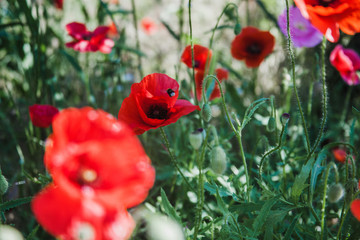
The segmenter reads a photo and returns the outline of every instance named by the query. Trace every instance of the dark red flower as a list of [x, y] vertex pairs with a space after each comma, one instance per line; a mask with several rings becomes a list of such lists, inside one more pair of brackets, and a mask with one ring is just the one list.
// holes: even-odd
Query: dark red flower
[[[332, 151], [334, 158], [338, 161], [342, 163], [345, 163], [345, 161], [348, 155], [346, 151], [344, 149], [338, 148], [334, 148]], [[351, 164], [351, 160], [349, 158], [348, 163]], [[355, 156], [352, 157], [355, 158]]]
[[234, 58], [240, 60], [245, 60], [246, 66], [251, 68], [258, 67], [267, 55], [268, 55], [273, 51], [275, 43], [275, 38], [267, 31], [261, 31], [254, 27], [249, 27], [243, 28], [239, 35], [236, 36], [232, 42], [231, 47], [231, 53]]
[[54, 118], [53, 125], [53, 133], [48, 139], [46, 143], [45, 154], [45, 164], [53, 178], [55, 184], [71, 194], [75, 197], [83, 195], [84, 191], [91, 191], [94, 195], [94, 199], [104, 205], [115, 206], [121, 205], [127, 208], [132, 207], [140, 203], [146, 198], [148, 191], [153, 185], [155, 176], [155, 172], [151, 165], [150, 160], [145, 153], [139, 141], [131, 130], [122, 122], [117, 120], [109, 114], [101, 110], [96, 110], [88, 107], [81, 109], [67, 109], [62, 111]]
[[354, 35], [355, 33], [360, 32], [360, 1], [356, 0], [294, 0], [295, 3], [300, 10], [303, 16], [311, 22], [319, 31], [323, 33], [328, 40], [332, 42], [337, 42], [340, 35], [339, 28], [345, 33], [350, 35]]
[[[204, 65], [208, 64], [209, 66], [212, 55], [212, 51], [207, 48], [200, 45], [195, 44], [193, 47], [194, 47], [194, 56], [195, 64], [194, 69], [204, 71], [206, 66]], [[188, 45], [184, 50], [181, 57], [181, 61], [186, 64], [189, 68], [192, 68], [192, 62], [191, 45]]]
[[49, 185], [33, 199], [31, 206], [34, 214], [38, 222], [50, 233], [60, 239], [67, 240], [89, 239], [94, 240], [124, 240], [129, 238], [135, 226], [134, 220], [122, 206], [111, 208], [102, 205], [93, 198], [91, 190], [82, 196], [72, 194], [54, 185]]
[[125, 98], [120, 109], [118, 116], [119, 120], [123, 120], [125, 122], [133, 129], [136, 134], [141, 134], [150, 129], [154, 129], [159, 127], [168, 125], [177, 121], [181, 117], [190, 113], [197, 109], [200, 110], [199, 106], [195, 106], [188, 101], [184, 100], [178, 100], [178, 93], [179, 85], [177, 81], [164, 74], [158, 73], [155, 73], [145, 76], [140, 83], [134, 83], [131, 88], [131, 92], [129, 97]]
[[55, 7], [59, 9], [63, 9], [63, 0], [54, 0]]
[[35, 105], [29, 106], [29, 112], [31, 120], [34, 126], [45, 128], [50, 126], [54, 117], [59, 111], [56, 107], [49, 105], [45, 105], [33, 104]]
[[92, 52], [99, 51], [103, 53], [110, 53], [112, 48], [114, 45], [114, 41], [106, 37], [110, 27], [104, 26], [100, 26], [96, 28], [93, 32], [87, 30], [86, 26], [83, 23], [73, 22], [66, 25], [66, 28], [70, 36], [74, 37], [74, 41], [66, 43], [66, 46], [80, 52]]
[[355, 199], [351, 204], [351, 205], [350, 209], [354, 217], [359, 221], [360, 221], [360, 199]]
[[[202, 96], [202, 92], [204, 77], [204, 72], [202, 71], [197, 71], [195, 75], [196, 88], [198, 101], [201, 101]], [[217, 68], [215, 71], [216, 76], [220, 82], [220, 83], [224, 80], [228, 79], [228, 72], [226, 69], [222, 68]], [[221, 97], [221, 95], [219, 87], [217, 82], [216, 81], [215, 86], [209, 98], [210, 102], [211, 101], [214, 99]]]
[[330, 61], [331, 63], [339, 72], [344, 81], [349, 85], [356, 85], [360, 84], [360, 80], [358, 74], [357, 76], [357, 71], [360, 71], [360, 56], [354, 50], [350, 49], [346, 49], [342, 47], [342, 45], [338, 44], [333, 50], [330, 55]]

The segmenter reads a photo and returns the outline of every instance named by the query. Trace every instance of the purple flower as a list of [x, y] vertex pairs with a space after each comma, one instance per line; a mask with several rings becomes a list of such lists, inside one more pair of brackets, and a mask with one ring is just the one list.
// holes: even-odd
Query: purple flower
[[[303, 17], [299, 9], [295, 7], [290, 7], [289, 12], [290, 20], [289, 18], [290, 24], [290, 32], [294, 47], [313, 47], [320, 43], [323, 37], [322, 33], [317, 30], [308, 20]], [[287, 37], [287, 15], [286, 10], [278, 17], [278, 23], [283, 34]]]

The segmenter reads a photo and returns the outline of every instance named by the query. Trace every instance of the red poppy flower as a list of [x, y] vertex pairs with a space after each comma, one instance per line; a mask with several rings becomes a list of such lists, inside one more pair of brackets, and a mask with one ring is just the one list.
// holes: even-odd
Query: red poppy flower
[[136, 134], [141, 134], [150, 129], [154, 129], [159, 127], [168, 125], [177, 121], [181, 117], [190, 113], [197, 109], [200, 110], [198, 106], [193, 105], [189, 101], [177, 99], [178, 95], [179, 84], [173, 79], [164, 74], [158, 73], [155, 73], [145, 76], [140, 83], [134, 83], [131, 88], [131, 92], [129, 97], [125, 98], [119, 111], [118, 118], [129, 124]]
[[106, 37], [110, 27], [104, 26], [100, 26], [96, 28], [93, 32], [87, 30], [86, 26], [83, 23], [73, 22], [66, 25], [66, 28], [70, 36], [74, 37], [74, 41], [66, 43], [66, 46], [80, 52], [92, 52], [99, 51], [103, 53], [110, 53], [112, 48], [114, 45], [114, 41]]
[[53, 125], [53, 133], [48, 139], [46, 143], [45, 154], [45, 164], [53, 178], [55, 184], [69, 192], [74, 196], [78, 195], [81, 196], [85, 190], [93, 192], [95, 200], [105, 205], [111, 206], [120, 204], [127, 208], [132, 207], [140, 203], [146, 198], [149, 189], [153, 186], [155, 175], [154, 170], [150, 164], [150, 160], [145, 153], [139, 141], [127, 125], [117, 120], [109, 114], [101, 110], [95, 110], [88, 107], [81, 109], [67, 109], [62, 111], [54, 118]]
[[[345, 161], [347, 157], [347, 155], [348, 155], [344, 149], [338, 148], [336, 148], [332, 150], [333, 155], [336, 160], [342, 163], [345, 163]], [[348, 163], [351, 164], [351, 160], [349, 158]], [[355, 158], [355, 156], [352, 157]]]
[[150, 18], [146, 17], [141, 20], [141, 26], [144, 31], [147, 35], [150, 35], [154, 33], [158, 28], [155, 22]]
[[107, 35], [110, 38], [115, 38], [119, 37], [119, 35], [117, 29], [117, 28], [114, 22], [112, 22], [108, 25], [109, 29]]
[[300, 10], [303, 16], [308, 19], [318, 30], [324, 34], [327, 39], [331, 42], [337, 42], [340, 36], [339, 32], [339, 28], [345, 33], [350, 35], [354, 35], [355, 33], [360, 32], [360, 1], [348, 0], [294, 0], [295, 3]]
[[273, 51], [275, 43], [275, 38], [267, 31], [261, 31], [254, 27], [249, 27], [243, 28], [239, 35], [238, 34], [232, 42], [231, 49], [231, 53], [234, 58], [240, 60], [245, 60], [246, 66], [251, 68], [258, 67], [267, 55], [268, 55]]
[[63, 0], [55, 0], [54, 3], [56, 8], [61, 9], [63, 9]]
[[[205, 65], [207, 64], [209, 66], [212, 55], [212, 51], [205, 47], [200, 45], [195, 44], [193, 47], [194, 47], [194, 56], [195, 64], [194, 69], [204, 71], [206, 67]], [[186, 46], [183, 52], [181, 57], [181, 61], [186, 64], [189, 68], [192, 68], [192, 62], [191, 45], [187, 45], [189, 46]]]
[[359, 221], [360, 221], [360, 199], [355, 199], [351, 204], [351, 205], [350, 209], [354, 217]]
[[33, 104], [35, 105], [29, 106], [29, 112], [31, 120], [34, 126], [45, 128], [50, 126], [54, 117], [59, 111], [56, 107], [49, 105], [45, 105]]
[[135, 226], [135, 224], [132, 218], [125, 209], [120, 207], [114, 208], [105, 207], [94, 200], [91, 195], [91, 192], [84, 196], [73, 195], [54, 185], [49, 185], [33, 199], [31, 206], [34, 214], [38, 222], [50, 233], [60, 239], [67, 240], [89, 239], [94, 240], [124, 240], [129, 238]]
[[354, 50], [350, 49], [346, 49], [341, 46], [342, 45], [337, 45], [331, 53], [330, 56], [330, 61], [331, 63], [339, 72], [344, 81], [349, 85], [356, 85], [360, 84], [360, 80], [358, 76], [356, 72], [360, 70], [360, 56]]
[[[201, 101], [202, 96], [202, 92], [204, 77], [204, 72], [202, 71], [197, 71], [195, 75], [196, 88], [198, 101]], [[215, 71], [216, 76], [220, 82], [220, 83], [224, 80], [228, 79], [228, 74], [229, 74], [227, 70], [223, 68], [217, 68]], [[210, 102], [211, 101], [214, 99], [221, 97], [220, 89], [217, 82], [216, 81], [215, 86], [209, 98]]]

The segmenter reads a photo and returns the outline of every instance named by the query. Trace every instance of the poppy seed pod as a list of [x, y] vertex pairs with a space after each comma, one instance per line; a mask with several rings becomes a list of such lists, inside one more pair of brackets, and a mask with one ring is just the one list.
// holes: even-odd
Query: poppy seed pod
[[200, 128], [196, 130], [189, 135], [189, 140], [192, 147], [196, 150], [197, 150], [201, 147], [204, 137], [206, 133], [205, 133], [204, 129]]
[[240, 23], [236, 23], [234, 29], [234, 34], [236, 35], [240, 34], [241, 30], [241, 26]]
[[344, 195], [344, 188], [341, 183], [339, 183], [331, 185], [328, 191], [328, 201], [331, 203], [335, 203], [339, 201]]
[[8, 187], [8, 183], [5, 177], [1, 174], [0, 175], [0, 195], [6, 194], [4, 193], [7, 191]]
[[202, 112], [202, 116], [205, 121], [208, 122], [210, 121], [212, 117], [212, 113], [210, 105], [206, 103], [204, 103], [203, 108], [201, 112]]
[[276, 126], [276, 121], [274, 117], [270, 117], [267, 125], [267, 131], [272, 132], [275, 130]]
[[218, 174], [222, 174], [225, 172], [227, 165], [227, 163], [226, 154], [224, 150], [221, 146], [217, 146], [213, 148], [210, 154], [211, 159], [210, 160], [210, 164], [211, 168], [214, 172]]

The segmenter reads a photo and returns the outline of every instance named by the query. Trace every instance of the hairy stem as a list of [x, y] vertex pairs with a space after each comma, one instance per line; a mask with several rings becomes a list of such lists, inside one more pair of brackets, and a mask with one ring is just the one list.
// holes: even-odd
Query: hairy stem
[[[137, 14], [135, 0], [131, 0], [133, 14], [133, 22], [135, 30], [136, 44], [136, 48], [140, 51], [141, 51], [140, 46], [139, 36], [138, 32], [137, 21]], [[138, 71], [141, 79], [143, 77], [142, 64], [141, 60], [141, 56], [139, 54], [138, 57]]]

